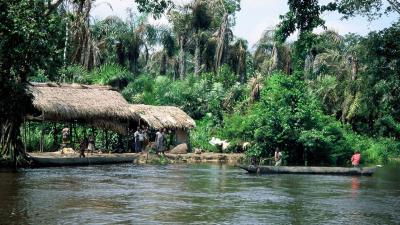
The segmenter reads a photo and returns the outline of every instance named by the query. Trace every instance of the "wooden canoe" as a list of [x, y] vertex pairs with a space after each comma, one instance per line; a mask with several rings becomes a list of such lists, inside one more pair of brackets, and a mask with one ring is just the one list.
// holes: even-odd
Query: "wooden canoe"
[[108, 154], [100, 155], [88, 156], [84, 158], [80, 158], [76, 156], [69, 156], [61, 157], [47, 156], [31, 155], [30, 157], [33, 161], [35, 167], [44, 167], [71, 166], [94, 165], [111, 164], [128, 163], [132, 163], [139, 157], [134, 154], [128, 154]]
[[370, 176], [376, 171], [377, 167], [352, 168], [346, 167], [310, 167], [292, 166], [294, 167], [288, 166], [252, 166], [254, 165], [246, 166], [242, 166], [238, 166], [245, 170], [249, 173], [268, 174], [308, 174], [331, 175], [357, 175]]

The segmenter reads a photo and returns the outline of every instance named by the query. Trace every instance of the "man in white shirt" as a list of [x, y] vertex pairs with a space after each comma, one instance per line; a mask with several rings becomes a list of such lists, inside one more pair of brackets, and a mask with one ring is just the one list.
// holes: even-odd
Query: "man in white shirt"
[[140, 130], [139, 128], [135, 131], [134, 135], [135, 147], [135, 153], [137, 153], [141, 151], [140, 138]]
[[143, 150], [144, 138], [144, 134], [142, 129], [139, 129], [138, 139], [139, 141], [139, 152], [142, 152]]

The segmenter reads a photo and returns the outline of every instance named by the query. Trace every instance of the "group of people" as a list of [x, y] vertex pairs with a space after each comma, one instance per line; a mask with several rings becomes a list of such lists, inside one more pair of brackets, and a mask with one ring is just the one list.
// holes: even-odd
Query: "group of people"
[[143, 151], [143, 150], [147, 145], [147, 143], [149, 139], [148, 133], [148, 129], [147, 127], [145, 128], [138, 128], [134, 133], [134, 149], [135, 153], [138, 153]]
[[[150, 139], [149, 134], [148, 128], [141, 128], [139, 127], [134, 133], [134, 149], [135, 153], [139, 153], [143, 151], [146, 147], [148, 144]], [[160, 129], [156, 132], [155, 137], [155, 144], [156, 152], [157, 154], [162, 153], [163, 155], [166, 148], [166, 130], [164, 129]]]
[[79, 149], [80, 155], [79, 154], [80, 159], [81, 157], [85, 158], [85, 151], [89, 151], [93, 153], [93, 152], [95, 149], [94, 137], [92, 136], [90, 136], [89, 139], [83, 138], [80, 142]]

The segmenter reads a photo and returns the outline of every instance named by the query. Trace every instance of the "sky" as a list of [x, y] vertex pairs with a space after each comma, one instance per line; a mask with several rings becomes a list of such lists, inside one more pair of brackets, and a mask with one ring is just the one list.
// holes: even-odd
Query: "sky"
[[[241, 0], [241, 11], [236, 13], [236, 25], [233, 30], [236, 36], [245, 39], [249, 42], [249, 47], [253, 47], [261, 36], [264, 30], [276, 26], [279, 22], [279, 16], [284, 14], [288, 11], [287, 0]], [[359, 17], [351, 18], [348, 20], [341, 20], [338, 13], [329, 12], [324, 14], [323, 17], [325, 19], [327, 27], [336, 31], [343, 35], [349, 33], [356, 33], [362, 35], [364, 35], [372, 31], [381, 30], [384, 28], [388, 27], [394, 22], [398, 20], [398, 16], [394, 15], [384, 16], [374, 21], [370, 22], [365, 18]], [[94, 8], [92, 11], [93, 18], [101, 19], [111, 15], [115, 15], [125, 19], [127, 14], [126, 8], [130, 8], [137, 9], [134, 0], [97, 0]], [[155, 22], [152, 18], [150, 23], [157, 24], [164, 24], [168, 22], [164, 17]], [[190, 1], [188, 0], [175, 0], [175, 4], [181, 4]], [[294, 34], [290, 39], [294, 40], [296, 38]], [[321, 0], [322, 3], [328, 0]]]

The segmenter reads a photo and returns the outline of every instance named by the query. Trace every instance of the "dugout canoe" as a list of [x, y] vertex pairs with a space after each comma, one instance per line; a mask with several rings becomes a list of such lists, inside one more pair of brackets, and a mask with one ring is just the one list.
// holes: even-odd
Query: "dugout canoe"
[[34, 163], [33, 167], [47, 167], [70, 166], [77, 166], [94, 165], [113, 164], [128, 163], [132, 163], [139, 157], [133, 153], [126, 153], [124, 154], [102, 154], [88, 155], [84, 158], [80, 158], [76, 155], [70, 156], [54, 156], [35, 154], [30, 154], [30, 157]]
[[308, 174], [331, 175], [347, 175], [351, 176], [355, 175], [362, 176], [371, 176], [377, 169], [377, 167], [352, 168], [344, 167], [310, 167], [292, 166], [294, 167], [288, 166], [255, 166], [251, 165], [247, 166], [240, 165], [239, 167], [245, 170], [249, 173], [268, 174]]

